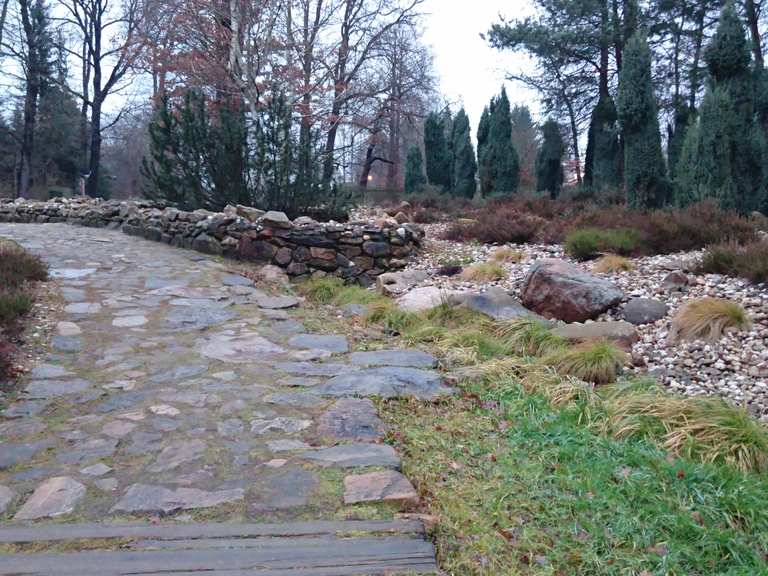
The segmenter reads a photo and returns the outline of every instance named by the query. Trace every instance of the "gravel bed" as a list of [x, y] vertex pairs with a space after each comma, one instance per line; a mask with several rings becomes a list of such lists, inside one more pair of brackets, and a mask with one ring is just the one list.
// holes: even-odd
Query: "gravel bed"
[[[650, 374], [674, 391], [689, 395], [718, 395], [738, 405], [744, 405], [758, 418], [768, 421], [768, 285], [752, 285], [744, 280], [716, 275], [697, 276], [689, 272], [691, 284], [685, 292], [667, 293], [662, 287], [663, 280], [671, 271], [691, 269], [701, 257], [701, 251], [633, 259], [634, 270], [628, 272], [599, 275], [608, 278], [624, 291], [628, 298], [640, 297], [657, 299], [666, 303], [669, 309], [667, 316], [658, 322], [638, 327], [639, 340], [631, 350], [636, 374]], [[485, 283], [467, 282], [456, 276], [450, 277], [435, 275], [440, 267], [451, 265], [467, 266], [487, 261], [495, 248], [475, 243], [461, 243], [438, 239], [446, 224], [422, 225], [428, 235], [425, 248], [407, 268], [429, 271], [431, 276], [416, 287], [435, 286], [452, 290], [483, 291], [493, 286], [501, 286], [519, 298], [523, 282], [533, 262], [541, 258], [562, 258], [570, 261], [560, 245], [509, 245], [523, 255], [521, 262], [504, 264], [509, 276], [503, 280]], [[740, 303], [752, 317], [753, 325], [748, 331], [727, 334], [722, 340], [714, 344], [701, 341], [672, 344], [668, 340], [670, 321], [682, 304], [691, 299], [705, 296], [726, 298]], [[621, 320], [623, 305], [601, 316], [600, 320]], [[595, 263], [581, 263], [590, 271]]]

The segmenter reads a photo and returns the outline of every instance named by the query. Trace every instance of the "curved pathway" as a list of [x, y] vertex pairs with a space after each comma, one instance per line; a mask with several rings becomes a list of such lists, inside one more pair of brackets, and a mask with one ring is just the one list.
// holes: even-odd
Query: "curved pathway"
[[[382, 442], [383, 428], [367, 395], [414, 395], [429, 398], [449, 392], [433, 369], [436, 360], [418, 351], [353, 353], [345, 336], [308, 334], [302, 323], [299, 299], [235, 274], [223, 261], [109, 231], [58, 225], [0, 224], [0, 235], [11, 238], [47, 259], [62, 296], [63, 315], [55, 328], [50, 351], [32, 371], [23, 391], [0, 414], [0, 523], [4, 528], [50, 521], [76, 523], [144, 521], [169, 514], [171, 522], [280, 522], [340, 519], [382, 503], [401, 509], [415, 503], [416, 494], [409, 482], [397, 472], [400, 458]], [[0, 530], [0, 544], [15, 537]]]

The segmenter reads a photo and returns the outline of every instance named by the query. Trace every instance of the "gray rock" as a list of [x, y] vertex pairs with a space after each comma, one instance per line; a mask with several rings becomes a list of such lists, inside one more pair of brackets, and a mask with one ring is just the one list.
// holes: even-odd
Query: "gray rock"
[[294, 297], [288, 296], [275, 297], [271, 296], [262, 296], [256, 298], [257, 305], [261, 308], [271, 310], [281, 310], [298, 307], [300, 303], [298, 299]]
[[191, 363], [182, 365], [167, 371], [152, 376], [148, 381], [154, 384], [163, 384], [167, 383], [178, 384], [184, 384], [186, 380], [192, 379], [205, 373], [208, 369], [208, 364], [202, 363]]
[[86, 486], [70, 477], [55, 477], [47, 480], [37, 488], [31, 496], [14, 516], [14, 520], [33, 520], [42, 518], [62, 516], [73, 512], [77, 504], [86, 493]]
[[285, 213], [277, 211], [268, 211], [262, 218], [261, 223], [266, 226], [275, 228], [288, 229], [292, 227], [292, 223]]
[[102, 476], [112, 471], [112, 468], [108, 466], [102, 462], [86, 467], [80, 470], [80, 473], [87, 476], [97, 477]]
[[267, 395], [263, 399], [264, 402], [270, 404], [296, 407], [303, 408], [312, 408], [323, 404], [323, 397], [308, 393], [276, 393]]
[[343, 314], [347, 317], [361, 317], [365, 316], [368, 312], [368, 307], [364, 305], [360, 304], [349, 304], [342, 307]]
[[378, 444], [356, 443], [353, 444], [344, 444], [304, 454], [303, 458], [324, 466], [333, 467], [348, 468], [374, 466], [389, 468], [399, 468], [400, 460], [392, 446]]
[[284, 417], [278, 417], [273, 419], [256, 419], [251, 422], [251, 430], [254, 434], [261, 435], [274, 432], [280, 432], [288, 434], [292, 434], [297, 433], [310, 427], [313, 421], [303, 419]]
[[176, 442], [163, 449], [153, 464], [148, 467], [148, 471], [154, 473], [158, 473], [172, 470], [186, 463], [196, 460], [202, 456], [205, 451], [207, 446], [203, 440], [195, 439], [193, 440]]
[[344, 489], [343, 498], [346, 505], [380, 502], [408, 506], [414, 506], [420, 503], [416, 491], [408, 479], [400, 473], [393, 471], [383, 471], [366, 474], [347, 476], [344, 480]]
[[69, 381], [55, 380], [45, 380], [33, 381], [28, 384], [24, 391], [24, 395], [28, 398], [35, 399], [41, 399], [56, 398], [69, 395], [78, 394], [87, 391], [92, 385], [87, 381], [78, 379]]
[[380, 367], [337, 376], [315, 389], [318, 394], [335, 397], [343, 397], [378, 396], [383, 398], [404, 397], [413, 397], [430, 400], [443, 396], [452, 394], [452, 390], [443, 384], [443, 379], [438, 373], [411, 368], [393, 367]]
[[253, 495], [253, 501], [251, 508], [256, 512], [264, 512], [284, 510], [301, 507], [307, 505], [311, 496], [318, 490], [320, 481], [317, 475], [310, 471], [299, 468], [289, 468], [274, 472], [261, 478], [252, 489]]
[[236, 274], [225, 274], [222, 278], [222, 283], [226, 286], [234, 287], [235, 286], [244, 286], [249, 287], [254, 285], [254, 281], [242, 275]]
[[11, 405], [1, 413], [4, 418], [13, 419], [39, 415], [50, 404], [50, 400], [36, 400], [32, 401], [26, 401], [16, 402]]
[[686, 290], [690, 283], [690, 279], [683, 271], [673, 271], [664, 278], [661, 286], [664, 291], [669, 293], [676, 292], [682, 292]]
[[173, 307], [166, 315], [166, 322], [169, 327], [173, 329], [192, 330], [203, 330], [210, 327], [227, 322], [237, 317], [237, 313], [218, 308], [183, 308]]
[[81, 302], [68, 305], [65, 308], [65, 312], [72, 314], [98, 314], [101, 310], [101, 304], [92, 302]]
[[636, 298], [629, 301], [624, 309], [624, 317], [627, 322], [636, 325], [642, 325], [655, 322], [665, 317], [668, 311], [668, 307], [664, 302], [657, 300], [645, 298]]
[[54, 335], [51, 340], [51, 346], [56, 351], [66, 353], [74, 353], [82, 351], [84, 345], [82, 340], [77, 337], [69, 337]]
[[244, 489], [234, 489], [209, 492], [191, 488], [180, 488], [173, 490], [164, 487], [140, 484], [131, 485], [118, 503], [112, 508], [110, 512], [125, 512], [132, 513], [141, 512], [165, 514], [180, 510], [187, 510], [207, 508], [238, 501], [244, 499]]
[[412, 367], [413, 368], [435, 368], [438, 363], [437, 359], [433, 356], [422, 351], [413, 349], [397, 349], [393, 350], [384, 350], [353, 353], [350, 357], [350, 362], [354, 365], [366, 367], [381, 366]]
[[397, 299], [399, 307], [407, 311], [418, 312], [431, 309], [445, 302], [449, 302], [462, 292], [451, 290], [447, 290], [432, 286], [414, 289]]
[[43, 441], [27, 443], [4, 443], [0, 444], [0, 470], [13, 467], [19, 464], [30, 460], [41, 451], [52, 446], [51, 440], [43, 440]]
[[324, 377], [347, 373], [357, 370], [357, 367], [352, 367], [346, 364], [332, 363], [294, 362], [281, 362], [274, 365], [277, 369], [290, 374], [306, 376]]
[[562, 320], [566, 322], [582, 322], [595, 318], [604, 312], [620, 303], [624, 297], [624, 293], [608, 281], [593, 275], [574, 265], [562, 260], [552, 259], [544, 259], [536, 262], [532, 267], [525, 281], [522, 292], [522, 302], [525, 307], [547, 318]]
[[455, 296], [455, 300], [465, 306], [475, 311], [479, 312], [499, 321], [511, 320], [521, 318], [533, 318], [544, 320], [543, 318], [524, 307], [519, 301], [507, 293], [503, 288], [493, 287], [484, 292], [472, 293], [467, 293]]
[[608, 321], [604, 322], [595, 322], [583, 324], [576, 323], [558, 326], [552, 330], [554, 334], [563, 338], [574, 341], [584, 341], [605, 340], [613, 342], [627, 349], [631, 348], [633, 344], [637, 342], [639, 337], [635, 326], [627, 322], [621, 321]]
[[337, 335], [298, 334], [288, 341], [288, 345], [296, 348], [327, 351], [333, 353], [346, 353], [349, 349], [348, 343], [346, 337]]
[[84, 442], [80, 442], [76, 444], [75, 448], [69, 451], [57, 454], [56, 458], [60, 463], [71, 464], [109, 457], [115, 453], [119, 439], [108, 438], [110, 439], [94, 438]]
[[283, 348], [271, 342], [259, 334], [253, 333], [246, 333], [239, 336], [232, 336], [226, 333], [211, 335], [199, 348], [199, 352], [204, 356], [226, 362], [249, 363], [255, 358], [266, 359], [286, 352]]
[[61, 366], [52, 364], [42, 364], [32, 369], [30, 376], [33, 380], [56, 379], [73, 375], [70, 371]]
[[317, 431], [319, 436], [341, 441], [374, 442], [383, 438], [385, 426], [379, 418], [373, 402], [369, 399], [344, 398], [337, 401], [325, 412], [319, 417]]
[[377, 286], [380, 292], [387, 296], [396, 296], [404, 293], [428, 278], [428, 273], [420, 270], [407, 270], [401, 272], [381, 274], [377, 279]]
[[8, 487], [0, 485], [0, 516], [2, 516], [5, 512], [9, 506], [16, 498], [16, 493]]

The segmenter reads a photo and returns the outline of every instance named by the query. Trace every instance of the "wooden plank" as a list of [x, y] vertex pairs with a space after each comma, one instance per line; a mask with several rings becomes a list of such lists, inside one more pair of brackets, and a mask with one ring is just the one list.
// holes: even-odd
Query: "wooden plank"
[[379, 574], [384, 571], [397, 572], [435, 573], [434, 550], [431, 544], [420, 539], [397, 537], [339, 539], [324, 543], [316, 541], [303, 542], [297, 537], [294, 546], [269, 547], [250, 549], [211, 549], [207, 550], [141, 551], [90, 551], [65, 554], [20, 554], [0, 556], [0, 574], [10, 576], [54, 575], [61, 576], [112, 576], [161, 574], [230, 573], [313, 575]]
[[0, 543], [30, 543], [78, 540], [130, 538], [171, 540], [180, 539], [241, 537], [283, 537], [325, 535], [333, 535], [341, 533], [371, 534], [403, 534], [424, 535], [423, 523], [416, 521], [343, 521], [341, 522], [307, 522], [280, 524], [77, 524], [70, 525], [62, 524], [0, 528]]

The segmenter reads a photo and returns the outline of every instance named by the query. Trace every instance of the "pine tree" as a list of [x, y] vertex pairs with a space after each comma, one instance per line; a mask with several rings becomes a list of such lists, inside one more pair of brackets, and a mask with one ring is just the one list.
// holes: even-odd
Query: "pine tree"
[[465, 110], [461, 108], [454, 119], [453, 124], [452, 146], [453, 156], [453, 193], [457, 196], [468, 198], [473, 198], [477, 188], [476, 180], [477, 164], [471, 137], [471, 131], [470, 122]]
[[673, 119], [673, 124], [667, 126], [667, 139], [668, 172], [671, 178], [677, 173], [677, 169], [686, 135], [688, 130], [696, 116], [696, 111], [684, 104], [680, 103], [675, 107]]
[[510, 105], [505, 88], [502, 88], [501, 94], [494, 100], [489, 108], [490, 112], [487, 141], [483, 148], [483, 157], [481, 158], [483, 190], [484, 194], [509, 194], [517, 192], [519, 181], [519, 159], [512, 142], [512, 129], [510, 109]]
[[528, 107], [516, 105], [511, 109], [512, 133], [512, 141], [520, 161], [520, 182], [525, 187], [533, 187], [536, 183], [536, 171], [535, 166], [536, 158], [539, 147], [539, 130]]
[[486, 164], [488, 141], [490, 130], [490, 120], [494, 105], [494, 99], [492, 99], [489, 105], [484, 108], [478, 127], [477, 137], [478, 143], [477, 155], [478, 171], [481, 192], [484, 196], [490, 189], [490, 167]]
[[455, 154], [453, 138], [454, 124], [454, 118], [450, 109], [447, 105], [441, 114], [441, 118], [447, 150], [448, 166], [448, 170], [450, 177], [450, 185], [446, 191], [452, 193], [454, 185], [455, 159]]
[[624, 172], [627, 204], [632, 208], [642, 210], [662, 207], [667, 201], [667, 190], [666, 171], [661, 146], [661, 138], [657, 113], [657, 106], [651, 78], [651, 54], [645, 38], [639, 34], [635, 34], [626, 45], [623, 56], [623, 64], [620, 74], [617, 104], [619, 121], [621, 126], [624, 143]]
[[588, 140], [585, 161], [584, 185], [598, 195], [609, 195], [615, 193], [621, 185], [621, 149], [618, 137], [618, 118], [614, 103], [610, 96], [602, 96], [598, 102], [592, 114], [588, 132]]
[[429, 184], [439, 187], [444, 192], [450, 191], [451, 185], [450, 159], [449, 150], [443, 123], [438, 113], [432, 112], [427, 117], [424, 127], [424, 138], [426, 173]]
[[557, 199], [561, 191], [564, 178], [563, 159], [565, 152], [565, 147], [559, 124], [551, 118], [542, 127], [542, 142], [537, 155], [535, 166], [537, 181], [537, 191], [547, 191], [552, 199]]
[[298, 156], [296, 152], [298, 145], [292, 130], [292, 110], [284, 92], [275, 86], [273, 96], [260, 116], [257, 127], [255, 162], [257, 177], [258, 204], [270, 209], [281, 210], [294, 215], [298, 207], [306, 205], [306, 190], [299, 188], [293, 177], [296, 171], [295, 160]]
[[410, 147], [407, 155], [405, 173], [405, 194], [410, 195], [417, 194], [423, 191], [426, 181], [423, 169], [423, 161], [421, 149], [416, 144]]
[[754, 75], [750, 67], [749, 46], [744, 29], [732, 2], [728, 2], [722, 10], [718, 27], [706, 51], [706, 60], [710, 78], [708, 89], [701, 107], [696, 130], [689, 130], [678, 167], [678, 192], [677, 203], [683, 204], [712, 197], [724, 208], [746, 213], [762, 208], [766, 195], [766, 171], [763, 167], [766, 160], [766, 146], [764, 133], [756, 112]]

